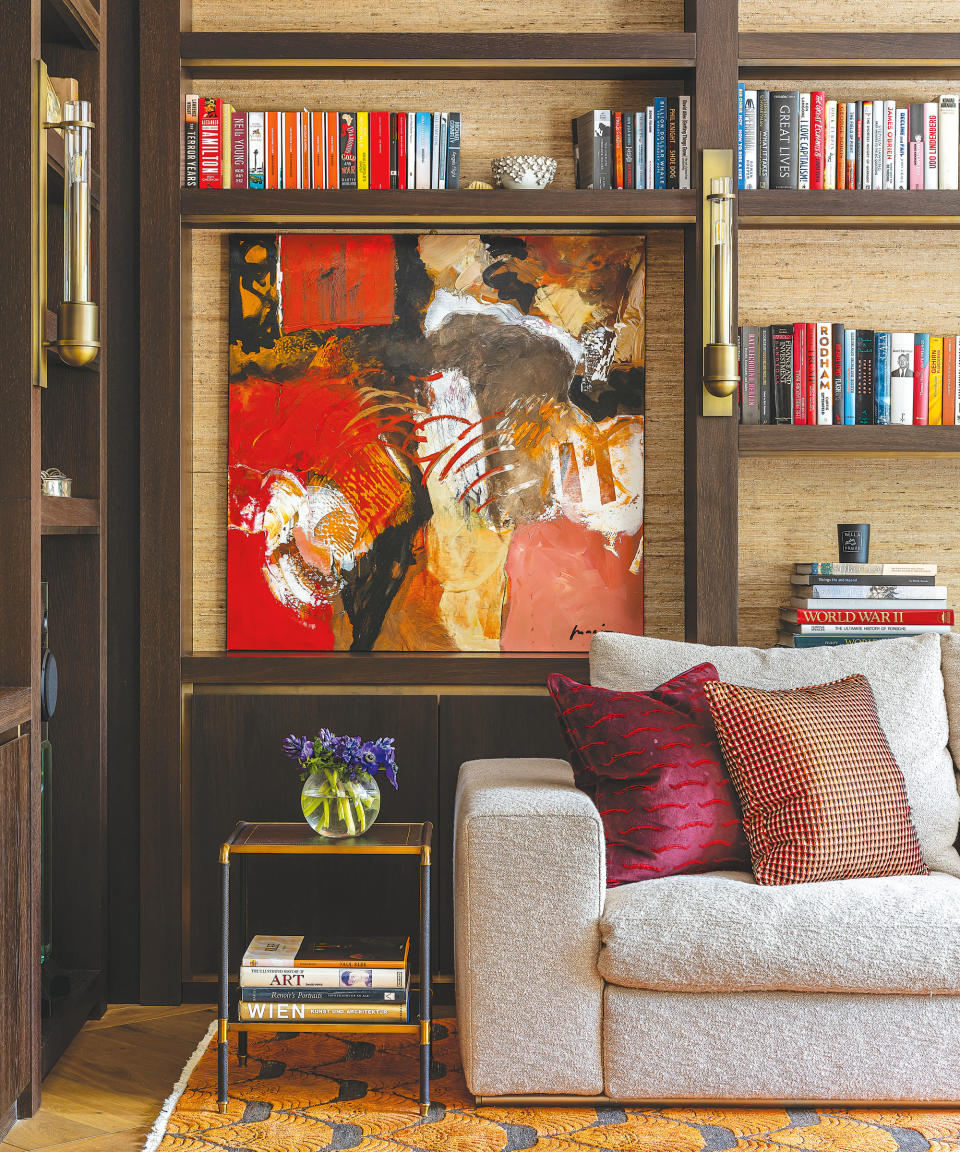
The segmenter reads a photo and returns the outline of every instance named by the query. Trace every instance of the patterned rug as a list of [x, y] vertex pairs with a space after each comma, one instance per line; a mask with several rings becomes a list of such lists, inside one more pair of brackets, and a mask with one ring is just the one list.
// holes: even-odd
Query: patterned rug
[[196, 1064], [167, 1124], [158, 1152], [331, 1152], [356, 1148], [362, 1152], [594, 1152], [601, 1149], [623, 1152], [764, 1152], [776, 1149], [826, 1152], [960, 1152], [960, 1111], [909, 1109], [902, 1110], [669, 1108], [558, 1108], [516, 1109], [476, 1108], [465, 1087], [453, 1020], [435, 1024], [433, 1103], [428, 1117], [418, 1116], [417, 1046], [415, 1037], [311, 1034], [250, 1035], [248, 1067], [240, 1068], [231, 1053], [229, 1111], [222, 1117], [216, 1108], [216, 1045], [211, 1042]]

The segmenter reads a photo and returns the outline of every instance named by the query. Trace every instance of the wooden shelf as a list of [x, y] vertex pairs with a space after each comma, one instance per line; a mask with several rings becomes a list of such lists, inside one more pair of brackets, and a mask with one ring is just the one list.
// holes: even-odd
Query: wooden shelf
[[51, 1015], [42, 1021], [42, 1057], [41, 1064], [43, 1077], [47, 1074], [100, 1004], [105, 1002], [105, 980], [102, 972], [89, 970], [76, 970], [60, 973], [70, 979], [71, 985], [68, 995], [53, 1000]]
[[960, 66], [960, 34], [952, 33], [744, 33], [739, 35], [739, 60], [741, 73], [794, 73], [816, 69], [819, 74], [861, 74], [865, 72], [895, 74], [957, 70]]
[[101, 35], [100, 13], [89, 0], [41, 0], [41, 42], [63, 43], [86, 49], [99, 49]]
[[0, 732], [4, 732], [21, 724], [29, 722], [31, 718], [31, 689], [27, 687], [12, 687], [0, 686]]
[[631, 34], [479, 33], [349, 34], [242, 32], [201, 32], [181, 35], [181, 66], [188, 75], [199, 78], [238, 77], [270, 78], [321, 74], [329, 77], [366, 75], [465, 78], [561, 78], [586, 77], [628, 78], [643, 73], [693, 69], [696, 56], [696, 36], [683, 33]]
[[[47, 133], [48, 194], [48, 202], [63, 204], [63, 185], [65, 158], [63, 137], [56, 131], [50, 129]], [[95, 169], [91, 175], [91, 203], [94, 208], [99, 208], [100, 188], [99, 173]]]
[[194, 228], [258, 230], [323, 225], [409, 229], [454, 226], [533, 228], [561, 226], [594, 230], [627, 230], [655, 226], [677, 226], [695, 223], [696, 193], [692, 191], [605, 191], [548, 189], [540, 191], [471, 190], [447, 191], [355, 191], [182, 189], [181, 194], [182, 224]]
[[960, 228], [960, 191], [889, 190], [883, 191], [830, 191], [752, 190], [738, 192], [738, 221], [741, 228], [785, 229], [790, 228]]
[[258, 653], [214, 653], [189, 653], [181, 659], [181, 675], [184, 682], [206, 684], [319, 685], [452, 685], [543, 686], [549, 673], [559, 672], [584, 682], [588, 674], [587, 654], [567, 653], [346, 653], [340, 652], [292, 654]]
[[98, 532], [100, 523], [99, 500], [90, 498], [76, 497], [62, 497], [43, 495], [41, 499], [41, 531], [43, 535], [71, 534], [94, 534]]
[[909, 454], [934, 455], [960, 455], [960, 426], [933, 427], [889, 425], [885, 426], [739, 426], [739, 452], [741, 457], [770, 456], [798, 454], [841, 453], [867, 455]]

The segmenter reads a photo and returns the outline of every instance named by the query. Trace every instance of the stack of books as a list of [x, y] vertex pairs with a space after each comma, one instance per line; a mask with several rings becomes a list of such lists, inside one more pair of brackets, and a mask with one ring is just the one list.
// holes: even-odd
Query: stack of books
[[459, 112], [384, 112], [240, 111], [219, 98], [206, 98], [190, 94], [184, 98], [183, 184], [186, 188], [395, 190], [458, 189], [460, 182], [461, 117]]
[[608, 110], [594, 110], [572, 120], [572, 130], [576, 188], [587, 189], [689, 189], [691, 185], [691, 149], [692, 141], [691, 98], [687, 96], [657, 98], [642, 111], [612, 112]]
[[958, 154], [960, 150], [960, 117], [958, 113], [958, 94], [944, 94], [926, 102], [900, 107], [891, 99], [835, 100], [823, 92], [753, 90], [740, 83], [738, 91], [738, 185], [740, 189], [859, 190], [909, 189], [959, 189]]
[[301, 936], [256, 935], [243, 956], [240, 974], [239, 1021], [255, 1022], [354, 1023], [396, 1023], [409, 1021], [409, 937], [367, 937], [308, 939]]
[[936, 583], [937, 565], [927, 563], [840, 563], [818, 562], [795, 565], [790, 603], [780, 609], [778, 645], [799, 648], [837, 645], [926, 633], [950, 633], [955, 613], [947, 605], [947, 588]]
[[740, 417], [742, 424], [847, 425], [960, 425], [960, 339], [957, 334], [943, 335], [850, 328], [839, 322], [792, 322], [766, 326], [744, 325], [738, 331], [741, 382]]

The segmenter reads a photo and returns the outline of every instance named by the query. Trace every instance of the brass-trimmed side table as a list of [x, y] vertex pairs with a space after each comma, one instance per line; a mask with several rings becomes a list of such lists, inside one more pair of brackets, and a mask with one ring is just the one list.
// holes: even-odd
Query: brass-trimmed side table
[[[363, 836], [338, 839], [320, 837], [305, 823], [239, 823], [221, 848], [221, 962], [219, 980], [218, 1061], [218, 1109], [225, 1114], [228, 1100], [228, 1029], [232, 1026], [238, 1031], [238, 1058], [242, 1066], [247, 1060], [247, 1031], [357, 1033], [399, 1033], [420, 1035], [420, 1115], [427, 1115], [430, 1101], [429, 1090], [431, 1051], [430, 948], [432, 823], [377, 823]], [[382, 1023], [270, 1022], [239, 1021], [236, 1008], [231, 1011], [229, 981], [230, 893], [230, 866], [233, 855], [240, 856], [244, 928], [246, 932], [245, 856], [250, 855], [281, 855], [286, 854], [313, 855], [350, 854], [373, 855], [411, 855], [420, 857], [420, 999], [419, 1018], [408, 1023], [386, 1022]]]

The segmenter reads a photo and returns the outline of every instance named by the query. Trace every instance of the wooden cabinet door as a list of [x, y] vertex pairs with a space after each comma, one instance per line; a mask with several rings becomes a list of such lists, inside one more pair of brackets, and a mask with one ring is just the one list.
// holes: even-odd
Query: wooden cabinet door
[[0, 744], [0, 1125], [28, 1083], [30, 1074], [30, 1007], [32, 975], [40, 960], [31, 953], [30, 918], [31, 889], [29, 776], [30, 770], [30, 738], [23, 737]]

